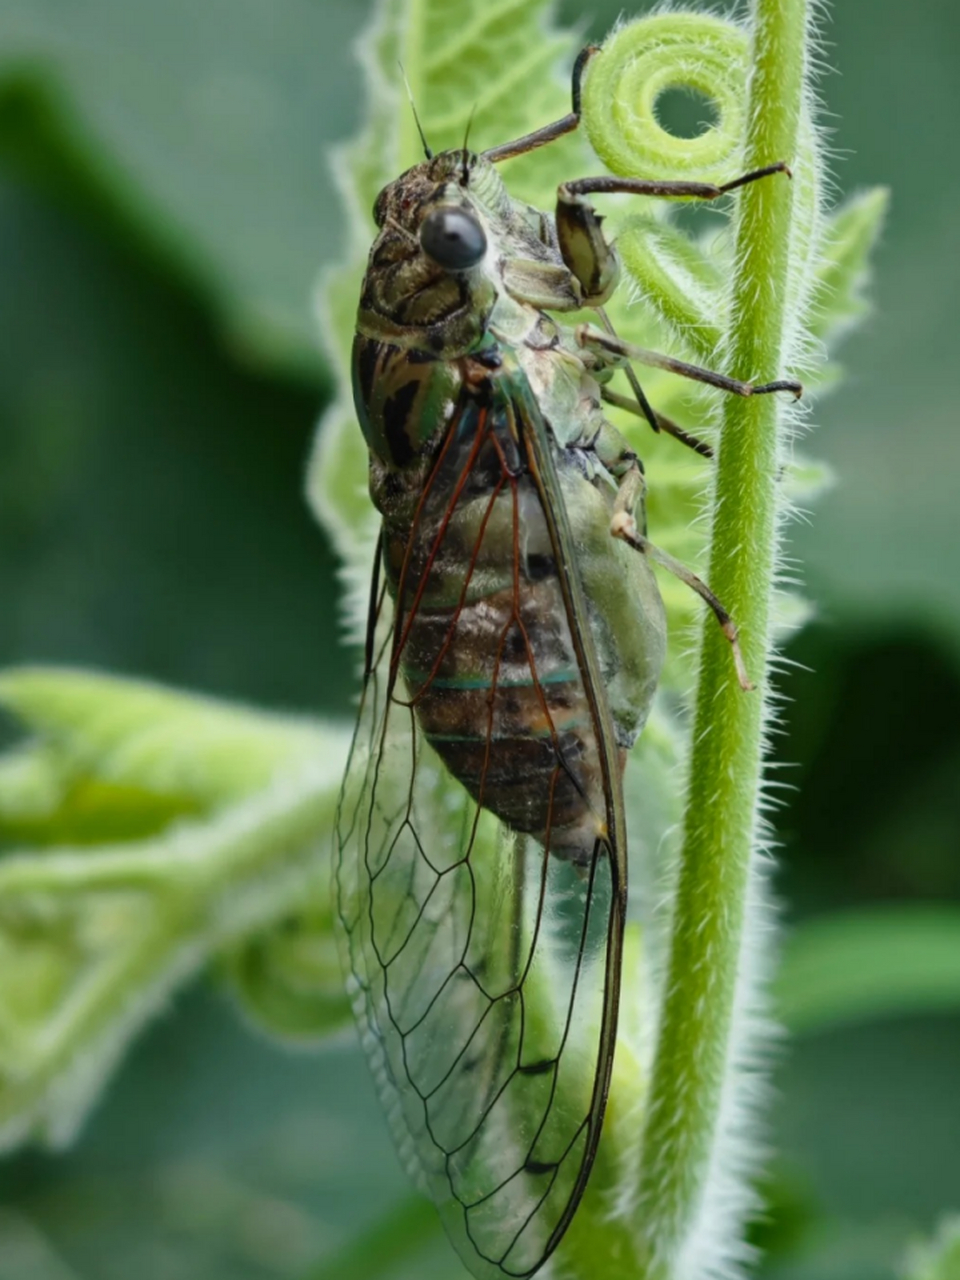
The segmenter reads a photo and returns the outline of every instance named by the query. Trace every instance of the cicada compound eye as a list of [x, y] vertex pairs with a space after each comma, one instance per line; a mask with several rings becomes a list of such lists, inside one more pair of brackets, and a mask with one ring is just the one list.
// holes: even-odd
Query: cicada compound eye
[[420, 229], [420, 243], [424, 252], [441, 267], [449, 271], [465, 271], [476, 265], [486, 253], [487, 241], [483, 228], [477, 218], [465, 208], [446, 207], [433, 210], [424, 219]]

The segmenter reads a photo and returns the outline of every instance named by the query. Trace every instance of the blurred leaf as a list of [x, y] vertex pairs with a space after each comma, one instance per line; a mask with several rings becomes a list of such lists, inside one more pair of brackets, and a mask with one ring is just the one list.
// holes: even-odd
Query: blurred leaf
[[[19, 1218], [16, 1225], [0, 1215], [0, 1273], [4, 1280], [22, 1280], [4, 1269], [14, 1243], [29, 1222], [33, 1237], [43, 1237], [81, 1280], [298, 1280], [371, 1230], [395, 1207], [411, 1200], [409, 1189], [390, 1148], [365, 1064], [347, 1036], [321, 1054], [283, 1053], [239, 1025], [229, 1006], [203, 983], [179, 995], [140, 1040], [74, 1148], [55, 1159], [27, 1151], [0, 1163], [0, 1201]], [[389, 1280], [453, 1280], [461, 1274], [442, 1240], [443, 1257], [431, 1257], [439, 1241], [434, 1232], [417, 1255], [388, 1269]], [[354, 1280], [349, 1271], [337, 1280]]]
[[818, 1034], [796, 1037], [780, 1061], [774, 1110], [774, 1141], [784, 1160], [805, 1174], [816, 1196], [821, 1230], [842, 1221], [859, 1227], [867, 1238], [885, 1226], [894, 1236], [895, 1247], [886, 1254], [892, 1273], [902, 1258], [906, 1240], [942, 1213], [957, 1183], [960, 1142], [960, 1113], [955, 1105], [957, 1064], [960, 1059], [960, 1017], [939, 1011], [933, 1015], [912, 1014], [845, 1025], [835, 1024]]
[[18, 1280], [78, 1280], [77, 1273], [65, 1263], [54, 1246], [28, 1218], [18, 1212], [0, 1208], [0, 1246], [2, 1250], [2, 1275]]
[[939, 1228], [935, 1239], [926, 1244], [914, 1246], [910, 1251], [905, 1270], [906, 1280], [960, 1280], [960, 1217], [953, 1216], [945, 1220]]
[[178, 814], [199, 814], [246, 796], [319, 756], [325, 743], [323, 728], [304, 720], [270, 715], [203, 697], [178, 693], [158, 685], [90, 672], [38, 667], [0, 672], [0, 707], [15, 715], [36, 741], [0, 760], [0, 835], [46, 842], [53, 840], [97, 840], [131, 831], [155, 829]]
[[[328, 837], [348, 740], [344, 730], [271, 716], [134, 682], [86, 673], [31, 669], [0, 676], [0, 697], [38, 735], [31, 755], [16, 751], [8, 768], [0, 757], [0, 802], [43, 836], [72, 823], [86, 802], [98, 828], [109, 830], [119, 808], [123, 823], [135, 827], [141, 801], [154, 819], [165, 801], [169, 821], [149, 839], [9, 854], [0, 860], [0, 1144], [11, 1146], [34, 1134], [56, 1143], [70, 1139], [130, 1040], [168, 996], [216, 952], [262, 930], [314, 896], [329, 933]], [[346, 999], [327, 957], [323, 1030], [334, 1030], [347, 1020]]]
[[795, 1256], [822, 1221], [822, 1210], [810, 1178], [805, 1172], [781, 1159], [775, 1154], [760, 1175], [757, 1190], [763, 1209], [748, 1225], [747, 1238], [751, 1247], [757, 1250], [767, 1264]]
[[813, 501], [832, 489], [836, 483], [836, 477], [831, 467], [822, 461], [810, 459], [801, 454], [796, 453], [784, 478], [791, 505], [802, 509], [804, 505]]
[[[83, 850], [53, 849], [41, 855], [11, 855], [0, 861], [0, 1145], [10, 1147], [33, 1135], [55, 1145], [70, 1141], [128, 1044], [173, 992], [200, 969], [212, 953], [282, 918], [307, 892], [324, 892], [329, 874], [326, 854], [339, 778], [339, 760], [334, 771], [315, 771], [238, 804], [207, 821], [174, 828], [153, 840]], [[339, 1023], [348, 1017], [344, 996]]]
[[[960, 280], [960, 259], [955, 252], [954, 211], [960, 191], [960, 175], [941, 163], [957, 111], [956, 81], [946, 69], [956, 55], [956, 14], [926, 0], [916, 9], [907, 67], [897, 23], [903, 8], [893, 0], [857, 1], [834, 9], [830, 25], [831, 61], [842, 73], [826, 83], [831, 111], [843, 122], [845, 154], [835, 164], [836, 175], [846, 186], [883, 181], [892, 191], [890, 215], [884, 230], [874, 288], [875, 312], [862, 335], [852, 338], [843, 355], [856, 376], [824, 405], [818, 447], [840, 476], [839, 487], [811, 527], [798, 530], [794, 543], [814, 592], [832, 615], [873, 627], [904, 618], [948, 638], [956, 654], [960, 639], [960, 576], [952, 570], [960, 558], [960, 522], [956, 517], [956, 477], [960, 469], [960, 434], [956, 430], [956, 395], [950, 375], [956, 355], [956, 302]], [[943, 175], [932, 189], [924, 176], [933, 170]], [[899, 87], [891, 96], [881, 86], [896, 81]]]
[[269, 381], [231, 363], [201, 309], [152, 267], [0, 174], [0, 540], [0, 665], [41, 660], [141, 672], [154, 678], [279, 706], [349, 708], [352, 663], [338, 643], [334, 560], [301, 499], [303, 465], [318, 394]]
[[788, 1259], [779, 1259], [761, 1272], [766, 1280], [896, 1280], [896, 1260], [902, 1252], [904, 1235], [909, 1228], [908, 1221], [883, 1219], [863, 1223], [822, 1219], [814, 1225], [794, 1255]]
[[308, 302], [318, 262], [335, 254], [342, 237], [332, 183], [323, 158], [324, 144], [349, 130], [357, 109], [352, 61], [346, 52], [364, 11], [351, 0], [287, 0], [280, 21], [271, 5], [253, 2], [169, 0], [163, 5], [128, 4], [123, 0], [0, 0], [0, 73], [36, 94], [57, 146], [124, 212], [200, 283], [223, 324], [242, 346], [262, 359], [315, 374], [319, 368]]
[[778, 1013], [792, 1032], [807, 1033], [832, 1025], [898, 1015], [960, 1009], [960, 906], [903, 906], [880, 909], [862, 909], [810, 921], [798, 926], [788, 940], [776, 988]]
[[294, 910], [271, 927], [222, 955], [219, 968], [246, 1018], [260, 1030], [272, 1036], [298, 1044], [316, 1042], [344, 1026], [347, 1004], [341, 965], [333, 933], [332, 907], [326, 883], [305, 903], [298, 901]]
[[377, 1280], [394, 1271], [398, 1265], [421, 1254], [427, 1241], [441, 1234], [440, 1220], [433, 1205], [423, 1197], [411, 1196], [391, 1210], [377, 1222], [367, 1226], [362, 1235], [340, 1253], [304, 1275], [303, 1280]]
[[890, 194], [888, 188], [878, 187], [852, 197], [833, 213], [826, 226], [817, 273], [817, 284], [812, 303], [811, 330], [816, 337], [834, 341], [868, 312], [870, 307], [864, 293], [870, 279], [871, 257], [876, 248], [888, 209]]
[[783, 708], [788, 734], [783, 757], [800, 765], [785, 774], [797, 787], [779, 825], [788, 840], [781, 885], [797, 916], [901, 897], [930, 902], [960, 898], [960, 797], [955, 782], [960, 773], [960, 668], [948, 645], [925, 636], [920, 621], [891, 630], [837, 625], [835, 618], [809, 629], [789, 653], [796, 666], [790, 677], [791, 701]]

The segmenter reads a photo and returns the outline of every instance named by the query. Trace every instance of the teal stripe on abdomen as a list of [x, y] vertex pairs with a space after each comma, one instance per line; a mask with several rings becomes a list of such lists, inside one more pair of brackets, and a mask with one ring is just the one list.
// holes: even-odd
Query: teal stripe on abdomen
[[555, 671], [539, 676], [535, 680], [531, 672], [525, 677], [500, 677], [495, 682], [492, 678], [484, 675], [430, 678], [430, 672], [412, 671], [404, 666], [403, 671], [405, 677], [412, 687], [419, 689], [429, 682], [430, 689], [466, 690], [492, 688], [496, 682], [496, 688], [528, 688], [537, 685], [554, 685], [579, 681], [579, 673], [576, 669]]

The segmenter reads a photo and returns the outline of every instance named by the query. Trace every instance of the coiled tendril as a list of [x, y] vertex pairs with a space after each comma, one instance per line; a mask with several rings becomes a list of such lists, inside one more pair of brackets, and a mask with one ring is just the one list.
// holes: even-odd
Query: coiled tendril
[[[740, 170], [745, 121], [749, 39], [742, 29], [732, 22], [710, 15], [683, 12], [654, 15], [620, 27], [604, 44], [602, 54], [591, 61], [583, 90], [583, 121], [591, 146], [611, 171], [622, 176], [720, 181], [734, 177]], [[716, 121], [694, 138], [677, 137], [664, 129], [657, 116], [657, 103], [671, 89], [685, 89], [704, 95], [715, 107]]]
[[[673, 11], [638, 19], [615, 30], [589, 65], [583, 88], [583, 127], [595, 152], [611, 171], [619, 176], [724, 183], [743, 172], [750, 60], [750, 35], [733, 21], [701, 13]], [[715, 237], [709, 247], [689, 239], [670, 223], [664, 200], [634, 201], [617, 229], [616, 243], [623, 265], [637, 292], [673, 333], [688, 356], [705, 363], [715, 362], [729, 300], [724, 283], [730, 270], [718, 271], [717, 254], [725, 251]], [[800, 315], [806, 304], [802, 282], [811, 278], [819, 239], [819, 168], [809, 103], [803, 99], [795, 156], [764, 156], [763, 164], [787, 159], [793, 170], [794, 215], [791, 230], [795, 269], [787, 283], [790, 311]], [[715, 120], [695, 137], [676, 136], [663, 127], [656, 110], [664, 94], [675, 89], [699, 93], [713, 105]]]

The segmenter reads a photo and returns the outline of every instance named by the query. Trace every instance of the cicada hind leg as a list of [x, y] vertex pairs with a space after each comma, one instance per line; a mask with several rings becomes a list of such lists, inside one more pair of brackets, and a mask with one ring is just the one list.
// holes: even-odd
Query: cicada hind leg
[[598, 458], [619, 484], [610, 524], [610, 533], [673, 574], [698, 594], [710, 608], [729, 642], [739, 683], [746, 692], [755, 687], [749, 678], [740, 648], [738, 630], [731, 616], [719, 599], [702, 580], [681, 562], [652, 543], [646, 536], [644, 509], [645, 479], [642, 463], [614, 425], [605, 420], [592, 445]]

